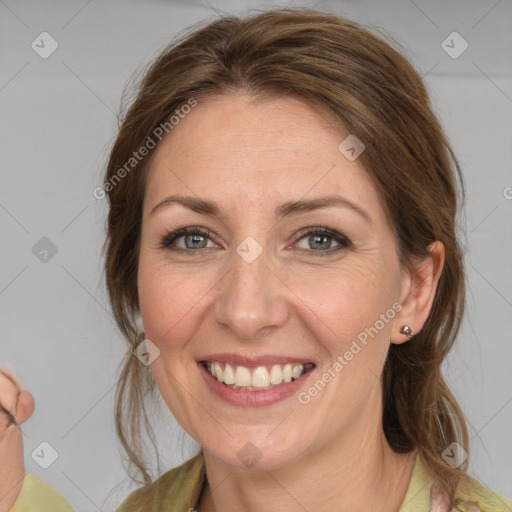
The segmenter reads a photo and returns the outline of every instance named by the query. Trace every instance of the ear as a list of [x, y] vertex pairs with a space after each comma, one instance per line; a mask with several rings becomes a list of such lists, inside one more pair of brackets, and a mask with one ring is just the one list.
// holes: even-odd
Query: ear
[[434, 241], [428, 247], [428, 256], [415, 265], [412, 271], [405, 271], [401, 289], [400, 300], [402, 308], [395, 317], [391, 339], [391, 343], [401, 344], [409, 340], [410, 336], [400, 333], [401, 326], [408, 325], [415, 334], [419, 333], [426, 321], [431, 310], [439, 280], [443, 269], [445, 256], [444, 245], [439, 241]]

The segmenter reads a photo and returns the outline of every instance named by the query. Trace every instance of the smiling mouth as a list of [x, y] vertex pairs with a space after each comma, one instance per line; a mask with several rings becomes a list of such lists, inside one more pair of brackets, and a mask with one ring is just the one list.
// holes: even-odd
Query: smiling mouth
[[211, 375], [217, 381], [234, 390], [257, 391], [265, 391], [300, 378], [310, 371], [316, 366], [312, 363], [302, 364], [296, 363], [278, 364], [267, 366], [248, 367], [241, 365], [236, 366], [221, 362], [215, 361], [201, 361], [201, 363]]

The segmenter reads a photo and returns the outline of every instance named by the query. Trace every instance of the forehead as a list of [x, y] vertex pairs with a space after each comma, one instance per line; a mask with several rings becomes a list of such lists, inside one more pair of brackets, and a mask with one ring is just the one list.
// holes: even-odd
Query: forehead
[[240, 200], [246, 205], [256, 202], [264, 209], [266, 203], [270, 209], [284, 200], [319, 197], [323, 195], [337, 193], [363, 204], [373, 203], [377, 207], [380, 200], [371, 179], [360, 160], [349, 161], [338, 149], [339, 144], [349, 134], [338, 127], [329, 115], [313, 106], [293, 97], [279, 97], [264, 101], [255, 101], [254, 97], [238, 94], [218, 96], [199, 102], [159, 144], [154, 154], [146, 185], [145, 211], [166, 195], [173, 193], [185, 193], [210, 198], [225, 204], [226, 208], [240, 206]]

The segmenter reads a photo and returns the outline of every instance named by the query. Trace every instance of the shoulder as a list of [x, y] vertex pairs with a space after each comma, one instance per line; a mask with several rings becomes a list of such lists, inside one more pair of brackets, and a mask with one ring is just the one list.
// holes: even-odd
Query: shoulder
[[[438, 511], [449, 510], [446, 496], [436, 486], [420, 455], [418, 453], [412, 473], [409, 487], [399, 512]], [[486, 487], [473, 477], [466, 475], [455, 496], [456, 506], [449, 512], [512, 512], [512, 502], [499, 494]]]
[[18, 497], [9, 512], [27, 512], [36, 510], [39, 512], [75, 512], [69, 501], [59, 492], [51, 486], [42, 480], [31, 474], [26, 474], [24, 480], [22, 488]]
[[205, 477], [204, 460], [202, 452], [180, 466], [166, 472], [150, 484], [141, 487], [132, 491], [115, 512], [159, 512], [173, 506], [172, 510], [182, 510], [186, 512], [195, 506], [202, 489]]
[[461, 486], [456, 496], [457, 500], [456, 510], [463, 512], [512, 512], [512, 502], [485, 486], [474, 478], [468, 476], [465, 481]]

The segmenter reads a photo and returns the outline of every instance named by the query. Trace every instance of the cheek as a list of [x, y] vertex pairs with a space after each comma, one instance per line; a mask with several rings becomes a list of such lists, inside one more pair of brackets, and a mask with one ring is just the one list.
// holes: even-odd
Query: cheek
[[207, 272], [188, 269], [179, 269], [163, 264], [159, 261], [151, 261], [151, 257], [146, 257], [141, 254], [138, 279], [139, 303], [147, 337], [161, 343], [165, 343], [167, 348], [171, 350], [186, 342], [191, 333], [192, 326], [196, 325], [203, 306], [206, 302], [208, 293], [212, 286], [212, 281], [209, 277]]
[[[319, 339], [334, 350], [338, 347], [343, 348], [343, 344], [355, 338], [361, 332], [374, 325], [377, 320], [391, 308], [396, 296], [396, 287], [393, 283], [393, 271], [388, 266], [385, 271], [379, 257], [371, 257], [364, 259], [347, 259], [335, 268], [315, 269], [313, 273], [295, 272], [288, 282], [290, 286], [306, 307], [314, 313], [313, 318], [317, 318], [315, 331]], [[384, 331], [389, 330], [387, 322]]]
[[196, 419], [203, 413], [197, 402], [190, 399], [188, 390], [199, 384], [189, 382], [192, 377], [198, 378], [195, 361], [192, 354], [189, 350], [190, 342], [201, 323], [208, 292], [212, 286], [206, 273], [173, 268], [156, 258], [151, 259], [151, 254], [141, 251], [138, 276], [139, 303], [146, 336], [157, 345], [160, 351], [159, 357], [150, 365], [152, 374], [163, 399], [174, 416], [185, 430], [196, 439]]
[[[276, 269], [282, 284], [281, 294], [287, 302], [292, 316], [298, 316], [319, 342], [326, 347], [336, 349], [342, 342], [349, 342], [366, 329], [374, 325], [381, 315], [391, 308], [396, 292], [393, 280], [396, 276], [392, 266], [378, 254], [374, 253], [361, 257], [351, 257], [327, 266], [314, 266], [302, 264], [293, 264]], [[218, 267], [202, 265], [200, 270], [190, 265], [179, 267], [167, 263], [142, 251], [139, 264], [138, 284], [139, 288], [139, 302], [147, 338], [152, 339], [168, 351], [182, 350], [194, 333], [199, 328], [212, 304], [215, 296], [222, 292], [222, 270]]]

